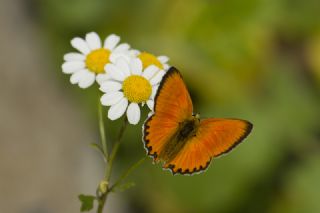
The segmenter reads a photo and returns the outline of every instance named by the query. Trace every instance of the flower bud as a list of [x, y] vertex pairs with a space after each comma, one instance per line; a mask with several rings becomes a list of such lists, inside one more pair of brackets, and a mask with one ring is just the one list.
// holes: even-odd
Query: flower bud
[[104, 180], [102, 180], [99, 185], [99, 190], [102, 194], [106, 193], [108, 188], [108, 183], [109, 185], [108, 181]]

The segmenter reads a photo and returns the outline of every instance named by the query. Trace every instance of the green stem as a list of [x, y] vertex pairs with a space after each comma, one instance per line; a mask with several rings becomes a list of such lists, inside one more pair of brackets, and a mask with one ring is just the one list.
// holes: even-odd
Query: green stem
[[130, 166], [119, 178], [110, 188], [110, 191], [112, 191], [121, 184], [126, 177], [135, 169], [142, 163], [144, 162], [144, 161], [147, 157], [148, 156], [141, 158], [141, 159]]
[[108, 148], [106, 138], [104, 122], [102, 110], [102, 106], [100, 102], [100, 99], [98, 104], [99, 112], [99, 128], [101, 141], [102, 147], [103, 152], [105, 160], [107, 161], [108, 157]]
[[98, 205], [97, 213], [102, 213], [103, 211], [104, 206], [106, 201], [107, 195], [109, 193], [107, 193], [103, 194], [100, 198], [99, 196]]
[[108, 182], [109, 182], [112, 170], [113, 164], [113, 162], [117, 153], [125, 130], [128, 123], [128, 121], [126, 117], [125, 116], [124, 121], [119, 132], [118, 137], [113, 147], [112, 146], [112, 151], [109, 157], [108, 161], [108, 165], [106, 169], [105, 178]]
[[[108, 159], [107, 157], [107, 163], [105, 175], [105, 179], [103, 180], [107, 181], [108, 184], [110, 181], [111, 174], [114, 160], [118, 151], [124, 132], [128, 123], [126, 116], [124, 119], [123, 125], [122, 125], [118, 135], [118, 137], [115, 143], [112, 148], [111, 154], [110, 155]], [[102, 194], [98, 198], [98, 206], [97, 213], [102, 213], [103, 209], [105, 205], [106, 200], [108, 196], [109, 192], [111, 192], [110, 188], [108, 185], [106, 192]]]

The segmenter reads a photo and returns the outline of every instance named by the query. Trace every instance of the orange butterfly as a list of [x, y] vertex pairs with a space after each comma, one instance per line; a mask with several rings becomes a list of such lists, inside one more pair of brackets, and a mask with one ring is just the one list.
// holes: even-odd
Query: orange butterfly
[[192, 102], [188, 91], [178, 70], [172, 66], [165, 75], [160, 85], [155, 98], [154, 114], [145, 121], [143, 130], [144, 134], [143, 139], [148, 155], [152, 156], [155, 162], [164, 161], [163, 168], [170, 169], [173, 174], [179, 173], [182, 174], [191, 174], [203, 171], [208, 167], [212, 158], [228, 152], [237, 145], [251, 132], [253, 125], [249, 122], [244, 120], [234, 119], [212, 118], [200, 120], [198, 114], [194, 115]]

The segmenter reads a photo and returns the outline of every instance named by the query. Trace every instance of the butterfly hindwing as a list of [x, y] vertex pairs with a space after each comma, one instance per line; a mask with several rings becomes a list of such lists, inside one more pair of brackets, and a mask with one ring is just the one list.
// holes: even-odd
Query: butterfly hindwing
[[162, 168], [169, 169], [170, 169], [173, 174], [179, 173], [180, 174], [191, 174], [205, 170], [208, 166], [209, 165], [212, 158], [210, 152], [208, 151], [203, 143], [201, 143], [201, 138], [197, 137], [192, 137], [194, 138], [190, 139], [184, 147], [174, 159], [170, 161], [165, 163]]
[[184, 83], [181, 74], [175, 68], [171, 67], [167, 72], [163, 78], [157, 92], [155, 99], [154, 114], [147, 119], [144, 125], [144, 135], [143, 137], [146, 149], [148, 150], [148, 154], [152, 156], [157, 160], [157, 154], [159, 154], [164, 146], [177, 131], [178, 129], [179, 123], [192, 115], [192, 108], [193, 108], [191, 99], [185, 84]]
[[212, 158], [220, 155], [229, 151], [242, 141], [250, 132], [252, 128], [252, 124], [248, 121], [236, 119], [216, 119], [213, 118], [209, 119], [205, 119], [201, 121], [197, 131], [196, 135], [189, 140], [186, 145], [172, 161], [168, 162], [163, 167], [171, 169], [172, 173], [189, 174], [205, 170], [208, 166]]

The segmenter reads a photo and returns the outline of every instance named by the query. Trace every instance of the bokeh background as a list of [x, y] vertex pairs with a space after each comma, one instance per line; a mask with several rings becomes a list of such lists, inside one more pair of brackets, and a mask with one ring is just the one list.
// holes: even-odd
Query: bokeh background
[[[173, 176], [149, 159], [127, 179], [135, 182], [136, 186], [123, 193], [112, 194], [106, 208], [111, 212], [168, 213], [215, 212], [229, 213], [238, 212], [301, 212], [316, 213], [320, 211], [320, 2], [316, 0], [174, 0], [68, 0], [0, 0], [0, 44], [1, 50], [0, 63], [1, 67], [0, 78], [0, 212], [35, 213], [78, 212], [80, 207], [77, 195], [81, 193], [92, 194], [103, 175], [103, 163], [97, 152], [89, 147], [89, 143], [99, 141], [97, 114], [98, 91], [97, 86], [84, 90], [69, 84], [69, 76], [62, 74], [61, 67], [64, 54], [73, 50], [69, 41], [76, 36], [84, 37], [86, 32], [95, 31], [103, 37], [114, 32], [135, 48], [170, 57], [170, 64], [180, 69], [189, 88], [197, 112], [204, 117], [235, 117], [250, 120], [254, 125], [254, 130], [246, 140], [230, 154], [214, 160], [205, 174], [191, 176]], [[128, 129], [117, 160], [115, 176], [146, 154], [141, 140], [141, 123]], [[113, 140], [121, 121], [106, 123], [109, 140]]]

